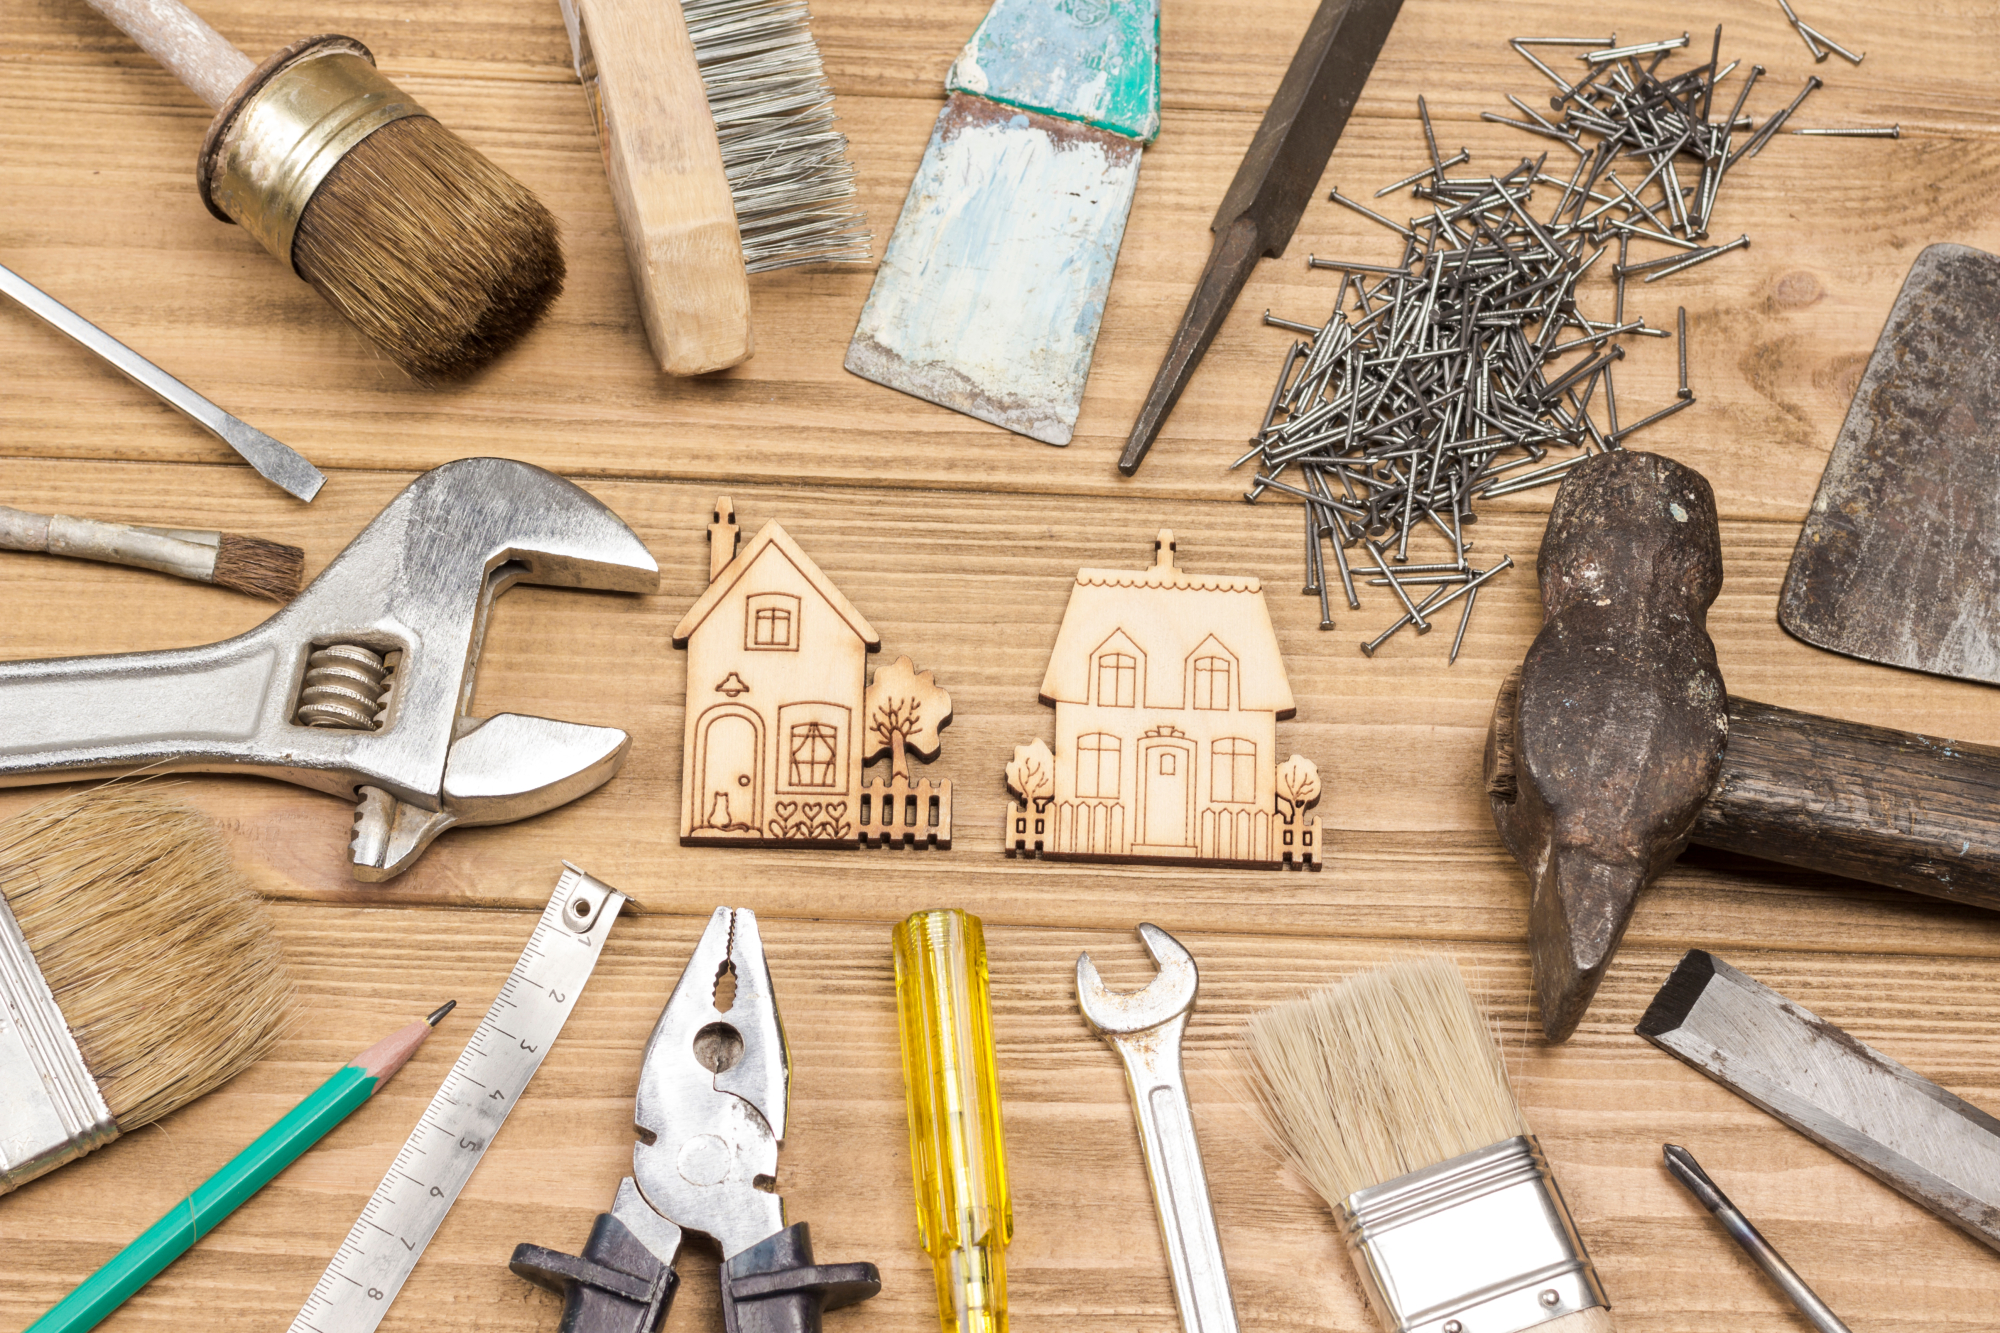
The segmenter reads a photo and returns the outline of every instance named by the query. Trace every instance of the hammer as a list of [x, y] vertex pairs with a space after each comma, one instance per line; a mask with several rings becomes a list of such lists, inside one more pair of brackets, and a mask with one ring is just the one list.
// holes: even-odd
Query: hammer
[[1561, 1043], [1580, 1023], [1629, 922], [1637, 896], [1690, 842], [2000, 910], [2000, 750], [1832, 719], [1727, 696], [1704, 618], [1723, 582], [1718, 523], [1712, 490], [1700, 473], [1659, 455], [1615, 450], [1572, 469], [1554, 503], [1538, 561], [1545, 624], [1496, 701], [1485, 757], [1486, 784], [1497, 828], [1531, 881], [1531, 959], [1547, 1038]]

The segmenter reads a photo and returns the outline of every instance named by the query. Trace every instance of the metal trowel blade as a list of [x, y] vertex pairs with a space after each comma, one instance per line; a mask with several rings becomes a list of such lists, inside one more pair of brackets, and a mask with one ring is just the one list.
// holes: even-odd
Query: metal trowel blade
[[1961, 245], [1941, 244], [1924, 249], [1915, 262], [1867, 366], [1830, 458], [1794, 554], [1778, 608], [1781, 625], [1803, 641], [1857, 658], [1963, 679], [2000, 684], [2000, 257]]
[[1138, 178], [1142, 143], [1130, 137], [960, 93], [951, 95], [935, 127], [847, 353], [846, 369], [870, 380], [1047, 443], [1066, 446], [1072, 437], [1120, 244]]

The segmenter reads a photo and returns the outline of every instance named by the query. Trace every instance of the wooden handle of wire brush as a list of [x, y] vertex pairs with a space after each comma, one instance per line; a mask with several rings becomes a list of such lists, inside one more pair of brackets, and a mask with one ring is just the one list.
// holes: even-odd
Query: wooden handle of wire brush
[[86, 0], [92, 6], [213, 108], [219, 108], [255, 67], [253, 62], [179, 0]]
[[597, 83], [590, 93], [611, 189], [648, 338], [661, 369], [676, 376], [700, 374], [734, 366], [752, 355], [748, 282], [733, 198], [693, 46], [678, 0], [576, 0], [582, 48], [594, 63]]

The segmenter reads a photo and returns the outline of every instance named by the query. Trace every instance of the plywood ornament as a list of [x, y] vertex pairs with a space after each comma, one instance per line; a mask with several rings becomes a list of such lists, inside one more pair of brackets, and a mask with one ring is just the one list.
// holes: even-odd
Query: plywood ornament
[[[799, 847], [893, 846], [950, 848], [951, 786], [949, 780], [911, 780], [907, 755], [935, 758], [952, 711], [950, 696], [905, 656], [867, 677], [865, 656], [881, 647], [878, 633], [776, 521], [770, 522], [740, 549], [732, 502], [722, 497], [709, 524], [710, 584], [673, 631], [674, 645], [688, 651], [681, 832], [682, 844]], [[892, 762], [889, 778], [863, 780], [863, 767], [886, 753]]]
[[1153, 567], [1139, 571], [1082, 568], [1077, 576], [1039, 696], [1056, 710], [1055, 750], [1039, 740], [1017, 748], [1005, 776], [1015, 798], [1004, 840], [1009, 854], [1056, 858], [1321, 869], [1321, 821], [1305, 814], [1321, 793], [1317, 766], [1298, 754], [1278, 765], [1274, 724], [1296, 710], [1258, 578], [1191, 574], [1176, 568], [1173, 532], [1160, 530]]

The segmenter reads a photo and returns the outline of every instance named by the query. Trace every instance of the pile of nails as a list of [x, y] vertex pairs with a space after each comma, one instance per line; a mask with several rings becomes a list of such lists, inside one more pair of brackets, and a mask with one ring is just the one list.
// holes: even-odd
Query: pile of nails
[[[1333, 629], [1325, 551], [1330, 549], [1349, 608], [1360, 608], [1356, 579], [1391, 589], [1402, 617], [1361, 648], [1368, 656], [1407, 625], [1422, 635], [1449, 604], [1463, 600], [1449, 661], [1457, 658], [1480, 586], [1512, 564], [1506, 557], [1481, 570], [1466, 559], [1475, 501], [1559, 482], [1569, 468], [1688, 406], [1685, 308], [1678, 311], [1679, 388], [1674, 400], [1621, 426], [1612, 376], [1625, 336], [1674, 336], [1624, 312], [1628, 276], [1652, 283], [1749, 244], [1747, 234], [1725, 244], [1702, 246], [1722, 183], [1736, 163], [1757, 154], [1821, 81], [1816, 77], [1760, 127], [1742, 111], [1764, 67], [1753, 65], [1724, 117], [1712, 116], [1718, 87], [1741, 63], [1721, 64], [1719, 26], [1708, 63], [1673, 75], [1660, 68], [1689, 36], [1622, 46], [1614, 38], [1515, 38], [1512, 48], [1557, 85], [1554, 122], [1512, 97], [1528, 120], [1486, 116], [1561, 142], [1578, 156], [1567, 179], [1546, 172], [1547, 154], [1500, 174], [1447, 174], [1471, 160], [1465, 149], [1444, 158], [1422, 98], [1417, 101], [1430, 164], [1375, 196], [1408, 187], [1428, 212], [1403, 225], [1334, 190], [1331, 198], [1395, 232], [1404, 242], [1401, 262], [1388, 265], [1310, 258], [1307, 264], [1343, 274], [1332, 313], [1320, 327], [1266, 315], [1266, 322], [1307, 336], [1289, 349], [1253, 448], [1236, 463], [1259, 463], [1249, 501], [1271, 492], [1305, 501], [1307, 594], [1320, 598], [1322, 629]], [[1577, 307], [1577, 285], [1615, 245], [1613, 308], [1607, 321], [1590, 319]], [[1585, 73], [1573, 84], [1533, 52], [1532, 48], [1576, 48]], [[1408, 564], [1411, 539], [1429, 530], [1447, 545], [1451, 560]], [[1538, 184], [1557, 202], [1542, 218], [1532, 208]], [[1634, 244], [1668, 247], [1659, 258], [1633, 258]], [[1557, 448], [1583, 451], [1544, 463]]]

